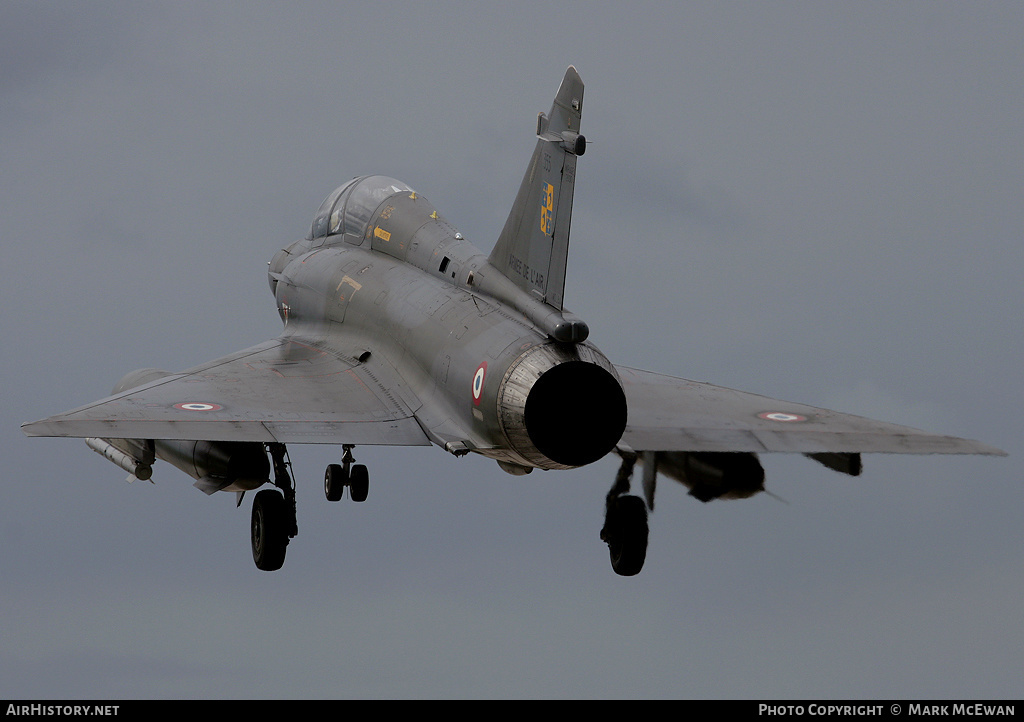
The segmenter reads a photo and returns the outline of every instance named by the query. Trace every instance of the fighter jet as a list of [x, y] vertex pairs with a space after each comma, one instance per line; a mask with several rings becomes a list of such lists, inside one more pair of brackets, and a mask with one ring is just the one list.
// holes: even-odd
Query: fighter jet
[[[353, 451], [359, 445], [437, 446], [458, 457], [472, 452], [492, 459], [510, 475], [582, 467], [615, 452], [622, 462], [606, 501], [602, 536], [615, 573], [635, 575], [644, 565], [658, 473], [685, 484], [699, 501], [749, 497], [765, 489], [759, 452], [799, 452], [834, 470], [856, 476], [861, 472], [861, 453], [1005, 454], [984, 444], [613, 364], [588, 338], [589, 326], [563, 305], [576, 166], [588, 145], [580, 130], [584, 86], [574, 67], [567, 69], [549, 112], [537, 115], [535, 148], [506, 223], [489, 255], [477, 249], [410, 184], [379, 175], [357, 177], [338, 187], [322, 202], [305, 237], [280, 250], [269, 263], [269, 282], [284, 329], [279, 337], [179, 373], [146, 368], [125, 375], [106, 399], [21, 427], [28, 436], [78, 437], [136, 479], [150, 479], [157, 458], [189, 474], [204, 493], [235, 492], [240, 506], [244, 492], [271, 485], [255, 494], [251, 515], [251, 552], [259, 570], [281, 568], [289, 541], [297, 534], [295, 491], [287, 444], [311, 443], [340, 445], [340, 461], [325, 468], [324, 489], [327, 500], [365, 501], [369, 486], [368, 468], [355, 462]], [[635, 464], [643, 468], [643, 497], [629, 494]]]

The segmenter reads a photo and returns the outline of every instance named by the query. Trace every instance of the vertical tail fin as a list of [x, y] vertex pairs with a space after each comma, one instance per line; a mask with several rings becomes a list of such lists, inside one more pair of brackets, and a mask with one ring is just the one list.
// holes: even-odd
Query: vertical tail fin
[[537, 125], [538, 142], [508, 219], [489, 258], [489, 262], [522, 289], [557, 310], [562, 310], [567, 255], [577, 156], [582, 155], [586, 148], [586, 140], [579, 132], [584, 86], [575, 68], [570, 66], [566, 72], [548, 115], [539, 114]]

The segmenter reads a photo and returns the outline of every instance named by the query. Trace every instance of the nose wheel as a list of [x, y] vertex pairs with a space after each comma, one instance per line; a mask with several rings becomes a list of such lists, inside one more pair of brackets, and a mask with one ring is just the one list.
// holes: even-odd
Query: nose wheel
[[329, 464], [325, 470], [324, 487], [325, 495], [328, 501], [336, 502], [340, 500], [346, 487], [350, 489], [350, 496], [353, 501], [360, 502], [365, 501], [368, 495], [369, 477], [368, 471], [365, 465], [354, 464], [354, 458], [352, 454], [353, 445], [343, 445], [344, 453], [341, 464]]

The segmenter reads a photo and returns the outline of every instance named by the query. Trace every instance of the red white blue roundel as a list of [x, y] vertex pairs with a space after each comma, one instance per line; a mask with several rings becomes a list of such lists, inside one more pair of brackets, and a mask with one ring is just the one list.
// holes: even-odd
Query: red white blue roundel
[[784, 412], [771, 411], [757, 414], [759, 418], [767, 420], [788, 423], [807, 421], [807, 417], [801, 415]]
[[473, 377], [472, 386], [473, 403], [479, 406], [480, 402], [486, 374], [487, 364], [484, 360], [477, 369]]
[[187, 411], [215, 411], [223, 409], [220, 405], [203, 402], [182, 402], [174, 405], [174, 408]]

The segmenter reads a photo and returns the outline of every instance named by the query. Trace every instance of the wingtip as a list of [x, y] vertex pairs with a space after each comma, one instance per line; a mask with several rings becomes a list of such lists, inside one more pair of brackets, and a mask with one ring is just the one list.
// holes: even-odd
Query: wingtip
[[992, 456], [1005, 457], [1009, 456], [1009, 453], [1001, 449], [977, 440], [957, 438], [953, 439], [963, 445], [963, 449], [961, 453]]
[[975, 440], [956, 437], [947, 437], [950, 441], [952, 445], [948, 451], [941, 451], [937, 453], [973, 455], [980, 455], [1000, 457], [1005, 457], [1009, 456], [1008, 452], [996, 447]]

